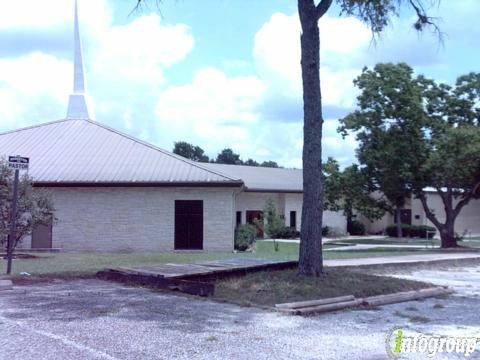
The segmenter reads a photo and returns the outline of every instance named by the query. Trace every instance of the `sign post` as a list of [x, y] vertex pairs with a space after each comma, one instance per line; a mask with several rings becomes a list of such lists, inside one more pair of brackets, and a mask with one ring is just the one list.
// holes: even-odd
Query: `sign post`
[[19, 170], [28, 170], [29, 162], [29, 158], [17, 156], [9, 156], [9, 167], [15, 170], [14, 180], [13, 187], [13, 193], [11, 213], [10, 229], [10, 233], [8, 237], [7, 248], [7, 275], [11, 274], [12, 265], [13, 249], [14, 243], [16, 239], [16, 230], [17, 208], [18, 192]]

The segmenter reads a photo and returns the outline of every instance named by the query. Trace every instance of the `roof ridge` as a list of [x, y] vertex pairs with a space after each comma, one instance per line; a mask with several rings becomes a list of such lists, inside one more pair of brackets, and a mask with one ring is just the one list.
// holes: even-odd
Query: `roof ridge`
[[258, 169], [258, 168], [262, 169], [266, 169], [285, 170], [289, 170], [302, 171], [302, 169], [297, 168], [277, 167], [259, 166], [240, 164], [233, 164], [215, 163], [208, 163], [208, 166], [213, 165], [211, 166], [216, 166], [218, 165], [223, 166], [242, 167], [250, 168], [255, 169], [255, 168]]
[[241, 179], [232, 177], [228, 175], [221, 172], [210, 169], [204, 166], [199, 165], [199, 163], [168, 151], [154, 145], [145, 141], [139, 139], [109, 126], [92, 120], [87, 119], [85, 120], [77, 120], [80, 121], [85, 121], [91, 124], [93, 124], [124, 137], [143, 145], [149, 147], [166, 155], [169, 156], [205, 171], [206, 171], [233, 181], [244, 181]]
[[59, 119], [61, 120], [49, 121], [51, 122], [42, 123], [21, 128], [17, 129], [0, 132], [0, 135], [4, 135], [12, 133], [18, 132], [35, 128], [39, 127], [46, 126], [50, 125], [67, 121], [71, 121], [75, 119]]

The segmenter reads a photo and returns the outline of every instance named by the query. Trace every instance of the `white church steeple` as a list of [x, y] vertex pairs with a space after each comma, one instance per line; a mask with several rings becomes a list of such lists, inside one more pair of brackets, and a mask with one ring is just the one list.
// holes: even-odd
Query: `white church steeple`
[[83, 63], [82, 49], [79, 28], [77, 0], [75, 0], [74, 29], [74, 80], [73, 93], [70, 95], [67, 114], [67, 119], [89, 119], [89, 115], [85, 97], [85, 81]]

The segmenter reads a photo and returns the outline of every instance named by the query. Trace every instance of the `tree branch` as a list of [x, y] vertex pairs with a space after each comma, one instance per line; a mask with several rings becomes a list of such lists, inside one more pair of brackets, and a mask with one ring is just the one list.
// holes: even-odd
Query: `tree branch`
[[327, 12], [331, 5], [333, 1], [334, 0], [321, 0], [319, 4], [316, 6], [316, 10], [318, 19], [319, 19]]
[[439, 231], [442, 227], [442, 224], [438, 221], [434, 214], [433, 214], [428, 206], [427, 200], [424, 193], [421, 194], [417, 196], [420, 200], [424, 209], [425, 213], [427, 217], [437, 228]]
[[435, 23], [435, 18], [428, 16], [421, 2], [417, 0], [408, 0], [408, 1], [416, 13], [417, 17], [417, 20], [414, 25], [415, 29], [419, 31], [423, 30], [424, 27], [428, 26], [432, 26], [439, 39], [440, 43], [443, 44], [444, 33], [440, 30], [439, 26]]
[[458, 202], [454, 209], [454, 216], [456, 217], [460, 212], [463, 207], [466, 206], [475, 195], [476, 193], [480, 188], [480, 182], [477, 182], [470, 191], [463, 199]]

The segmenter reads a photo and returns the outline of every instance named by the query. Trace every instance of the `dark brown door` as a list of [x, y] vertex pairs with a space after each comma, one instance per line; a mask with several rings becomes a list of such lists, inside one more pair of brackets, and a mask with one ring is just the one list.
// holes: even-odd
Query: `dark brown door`
[[32, 233], [32, 237], [31, 248], [39, 249], [40, 248], [45, 249], [52, 248], [52, 223], [50, 222], [47, 224], [37, 224], [33, 229]]
[[263, 230], [261, 226], [256, 225], [256, 220], [258, 220], [262, 222], [263, 223], [262, 217], [263, 213], [262, 211], [254, 210], [248, 210], [250, 211], [246, 211], [246, 222], [249, 224], [255, 225], [257, 229], [257, 237], [258, 237], [262, 238], [264, 234], [263, 235]]
[[203, 249], [203, 201], [199, 200], [175, 200], [175, 249], [178, 250], [199, 249]]

